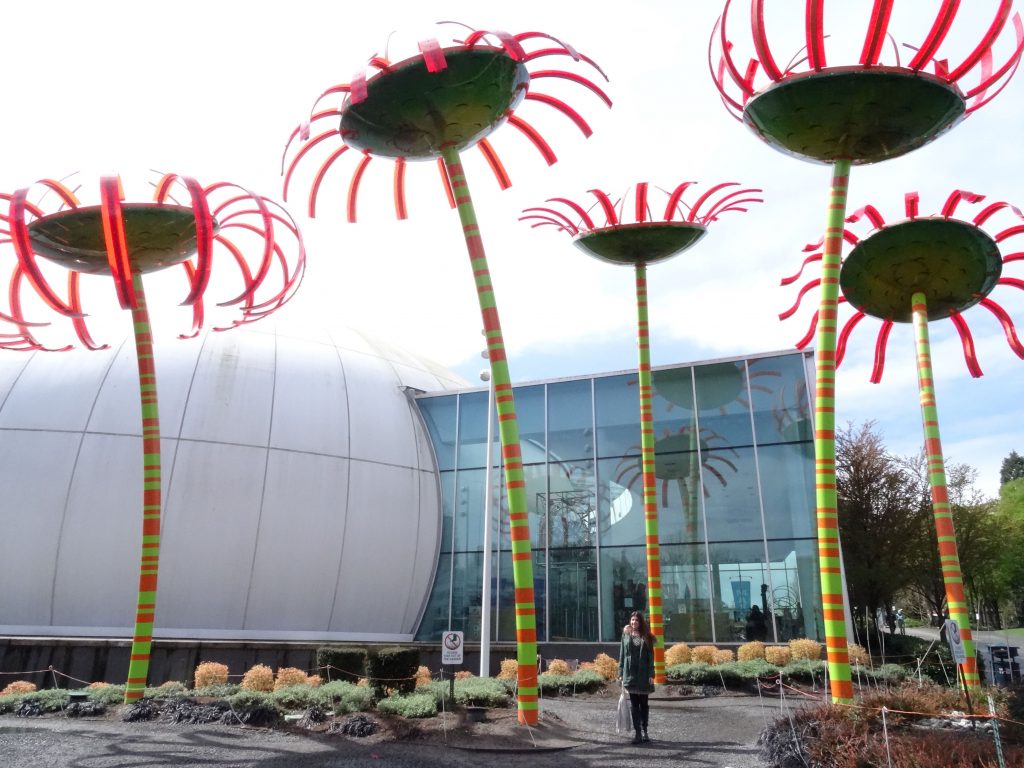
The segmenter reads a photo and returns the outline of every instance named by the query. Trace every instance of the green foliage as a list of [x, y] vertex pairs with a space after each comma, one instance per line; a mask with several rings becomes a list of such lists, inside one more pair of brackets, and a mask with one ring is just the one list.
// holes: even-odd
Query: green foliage
[[14, 711], [20, 703], [22, 698], [28, 694], [7, 694], [9, 695], [0, 696], [0, 714], [6, 714]]
[[25, 702], [30, 702], [37, 707], [43, 712], [58, 712], [68, 705], [69, 701], [69, 695], [67, 689], [45, 689], [18, 696], [18, 706]]
[[123, 702], [125, 693], [125, 685], [111, 685], [95, 688], [87, 689], [89, 700], [101, 704], [108, 706], [115, 706]]
[[372, 693], [368, 686], [360, 686], [342, 681], [334, 681], [322, 685], [316, 690], [332, 708], [335, 714], [341, 715], [359, 711], [365, 711], [370, 709], [372, 705]]
[[415, 691], [417, 670], [420, 665], [420, 653], [418, 648], [393, 646], [377, 649], [369, 655], [366, 666], [367, 676], [376, 696], [381, 699], [388, 690], [395, 690], [400, 693], [411, 694]]
[[781, 669], [783, 675], [794, 680], [810, 683], [814, 681], [823, 682], [827, 662], [820, 660], [815, 661], [804, 659], [792, 661], [787, 665]]
[[720, 685], [721, 681], [717, 671], [726, 665], [716, 667], [703, 662], [694, 662], [690, 663], [674, 665], [666, 669], [666, 675], [670, 682], [692, 685], [705, 685], [709, 684]]
[[147, 698], [163, 700], [182, 698], [189, 694], [188, 690], [183, 684], [174, 682], [173, 684], [167, 684], [157, 687], [147, 687], [143, 695]]
[[386, 714], [395, 715], [407, 718], [421, 718], [432, 717], [437, 714], [437, 705], [433, 695], [421, 693], [415, 693], [407, 696], [393, 695], [377, 702], [377, 711]]
[[270, 694], [277, 707], [283, 710], [303, 710], [315, 705], [327, 705], [329, 699], [320, 688], [316, 688], [303, 684], [278, 688]]
[[191, 694], [199, 697], [222, 698], [228, 698], [238, 693], [241, 689], [238, 684], [215, 684], [195, 689]]
[[1005, 457], [1002, 463], [1000, 473], [1000, 484], [1004, 485], [1014, 480], [1020, 479], [1024, 478], [1024, 457], [1020, 456], [1016, 451], [1012, 451], [1009, 455]]
[[544, 673], [538, 676], [538, 686], [542, 694], [546, 696], [571, 695], [575, 693], [589, 693], [604, 687], [606, 681], [601, 674], [595, 670], [583, 669], [571, 675], [559, 675], [548, 673]]
[[366, 676], [367, 660], [367, 650], [361, 647], [349, 646], [324, 646], [317, 649], [316, 656], [316, 663], [324, 678], [330, 680], [340, 680], [353, 683]]
[[891, 685], [900, 683], [906, 680], [912, 675], [912, 671], [898, 664], [887, 663], [872, 669], [863, 670], [864, 674], [880, 683]]
[[230, 696], [226, 699], [233, 710], [251, 710], [263, 707], [276, 709], [277, 707], [272, 693], [252, 690], [248, 689], [242, 689]]
[[[510, 699], [510, 692], [502, 679], [472, 677], [455, 681], [455, 704], [461, 706], [479, 706], [495, 708], [508, 706]], [[437, 709], [452, 709], [453, 705], [450, 695], [450, 680], [432, 682], [416, 689], [416, 692], [432, 696]]]

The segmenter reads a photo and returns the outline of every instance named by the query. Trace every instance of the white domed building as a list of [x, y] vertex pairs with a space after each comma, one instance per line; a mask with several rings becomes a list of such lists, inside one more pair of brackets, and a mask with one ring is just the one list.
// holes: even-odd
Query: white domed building
[[[441, 527], [440, 493], [431, 444], [411, 394], [466, 386], [459, 377], [425, 360], [351, 330], [290, 333], [269, 321], [190, 341], [158, 340], [155, 351], [162, 440], [163, 509], [161, 562], [154, 634], [156, 638], [294, 641], [365, 640], [401, 641], [413, 638], [434, 580]], [[130, 637], [134, 618], [141, 530], [141, 425], [135, 350], [130, 337], [107, 352], [0, 353], [0, 622], [0, 637]]]

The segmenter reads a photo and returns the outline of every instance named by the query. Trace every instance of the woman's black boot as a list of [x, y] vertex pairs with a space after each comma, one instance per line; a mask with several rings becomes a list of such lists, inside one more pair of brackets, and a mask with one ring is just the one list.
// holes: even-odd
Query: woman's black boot
[[642, 732], [642, 741], [645, 742], [650, 742], [650, 739], [646, 728], [644, 728]]
[[635, 731], [635, 735], [632, 741], [632, 744], [638, 744], [642, 743], [643, 739], [639, 729]]

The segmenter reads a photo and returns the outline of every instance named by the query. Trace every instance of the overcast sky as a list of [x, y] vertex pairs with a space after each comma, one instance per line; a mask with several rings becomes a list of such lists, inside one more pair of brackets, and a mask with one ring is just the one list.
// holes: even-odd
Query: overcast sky
[[[513, 378], [520, 381], [635, 367], [635, 318], [632, 270], [590, 261], [553, 229], [534, 230], [517, 221], [522, 209], [558, 195], [581, 200], [591, 186], [619, 192], [639, 180], [670, 189], [683, 180], [700, 181], [700, 189], [724, 180], [763, 188], [766, 202], [745, 214], [724, 216], [697, 247], [649, 270], [652, 358], [657, 365], [790, 348], [803, 335], [817, 296], [809, 296], [802, 314], [782, 324], [776, 316], [796, 299], [794, 287], [779, 288], [779, 279], [799, 267], [802, 246], [822, 237], [830, 169], [786, 157], [763, 144], [725, 110], [709, 76], [706, 45], [721, 3], [672, 0], [661, 2], [372, 3], [270, 2], [38, 2], [6, 6], [0, 41], [6, 60], [4, 138], [0, 148], [0, 190], [11, 191], [41, 177], [108, 169], [136, 179], [152, 168], [193, 175], [205, 183], [230, 179], [279, 200], [281, 151], [288, 135], [324, 88], [350, 80], [372, 54], [382, 53], [393, 30], [391, 58], [400, 58], [400, 41], [431, 35], [430, 22], [452, 19], [478, 28], [550, 32], [596, 60], [610, 78], [611, 111], [581, 88], [564, 96], [593, 126], [594, 135], [585, 140], [565, 117], [531, 104], [521, 112], [546, 134], [561, 161], [549, 168], [516, 130], [504, 126], [492, 139], [512, 175], [513, 188], [501, 193], [475, 149], [467, 154], [467, 172], [494, 278]], [[300, 179], [288, 204], [307, 236], [310, 264], [300, 296], [281, 314], [297, 322], [358, 325], [446, 364], [475, 382], [480, 365], [480, 319], [456, 213], [448, 210], [433, 166], [410, 166], [409, 221], [393, 220], [389, 167], [380, 161], [366, 173], [355, 226], [342, 222], [351, 164], [341, 163], [324, 185], [317, 220], [306, 219]], [[963, 188], [1024, 207], [1021, 184], [1024, 84], [1018, 76], [996, 100], [931, 145], [892, 162], [852, 170], [850, 211], [871, 202], [891, 220], [901, 218], [904, 192], [920, 190], [922, 213], [936, 213], [952, 189]], [[945, 454], [979, 468], [982, 489], [996, 494], [1000, 461], [1012, 450], [1024, 451], [1020, 381], [1024, 364], [1009, 350], [996, 320], [979, 307], [967, 314], [985, 376], [975, 381], [966, 371], [955, 330], [947, 320], [932, 325], [937, 392]], [[875, 419], [896, 452], [914, 453], [922, 443], [911, 328], [892, 332], [884, 383], [868, 384], [877, 321], [861, 322], [838, 378], [838, 421]], [[948, 42], [950, 59], [967, 54], [995, 11], [997, 0], [974, 0]], [[890, 28], [897, 42], [921, 41], [940, 2], [901, 1]], [[802, 27], [802, 3], [775, 3], [780, 12], [768, 18], [784, 62]], [[857, 17], [828, 17], [829, 45], [845, 42], [860, 49], [866, 3]], [[992, 296], [1024, 322], [1024, 292], [1004, 287]], [[746, 22], [745, 3], [737, 2], [733, 20], [738, 39]], [[1006, 273], [1024, 277], [1020, 261]]]

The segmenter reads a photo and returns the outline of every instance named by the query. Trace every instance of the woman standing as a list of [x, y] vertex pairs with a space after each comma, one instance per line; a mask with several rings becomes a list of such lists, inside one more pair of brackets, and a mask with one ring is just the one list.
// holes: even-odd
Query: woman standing
[[632, 743], [637, 744], [650, 741], [648, 734], [649, 705], [648, 696], [654, 692], [654, 661], [653, 657], [655, 638], [651, 632], [642, 612], [634, 611], [631, 615], [629, 624], [623, 628], [620, 650], [619, 665], [622, 682], [630, 698], [632, 721], [635, 733]]

